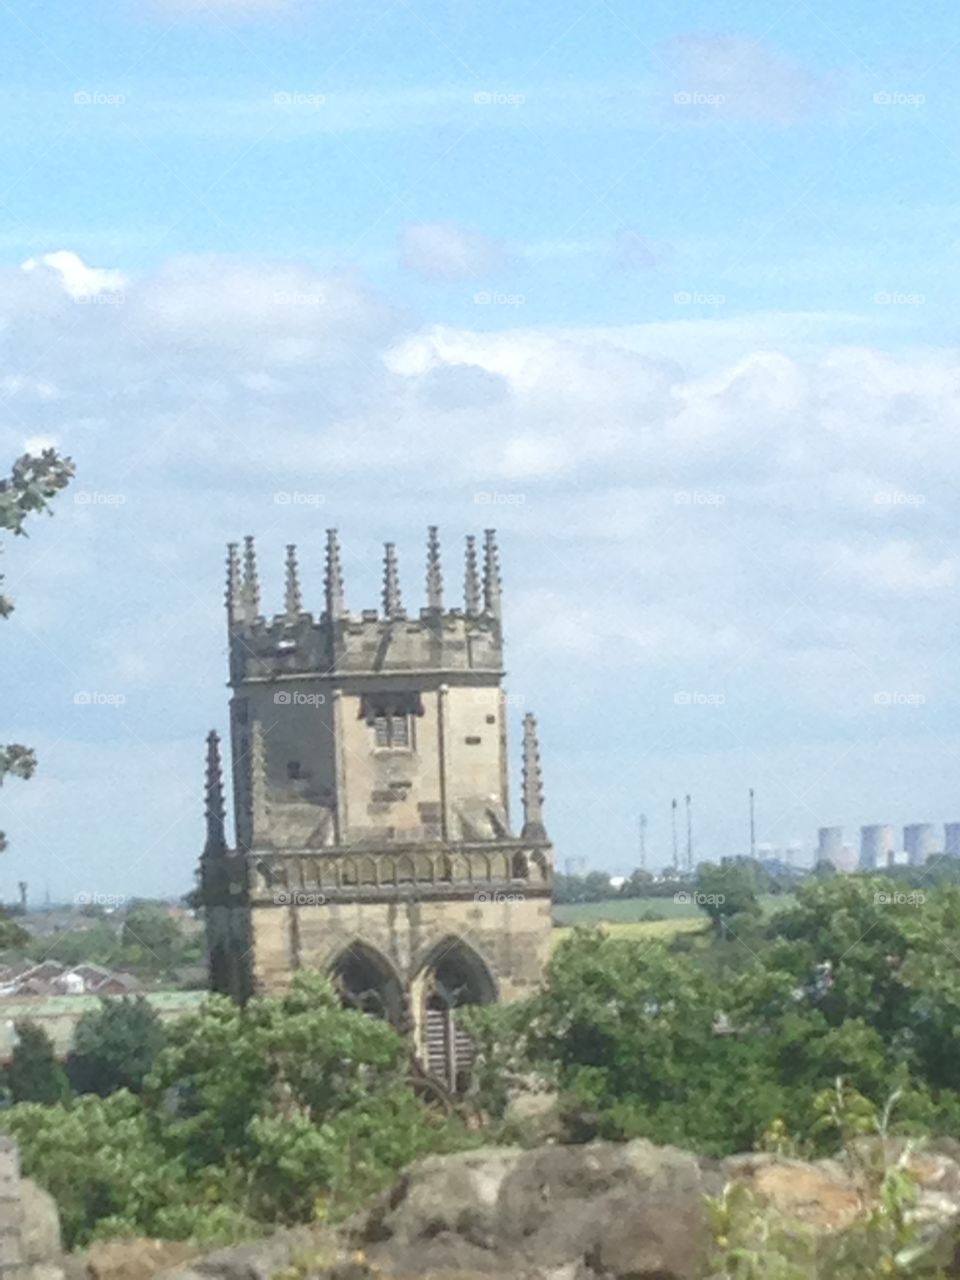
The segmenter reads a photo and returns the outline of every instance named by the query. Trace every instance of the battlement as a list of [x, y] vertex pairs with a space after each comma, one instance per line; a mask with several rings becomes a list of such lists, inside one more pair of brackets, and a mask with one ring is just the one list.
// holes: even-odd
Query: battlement
[[439, 544], [435, 526], [427, 534], [426, 604], [415, 618], [408, 615], [402, 604], [395, 545], [386, 543], [383, 568], [382, 608], [350, 613], [345, 607], [339, 543], [334, 529], [327, 532], [324, 609], [319, 615], [303, 609], [295, 546], [287, 546], [285, 608], [270, 620], [260, 612], [260, 589], [253, 538], [246, 537], [242, 565], [238, 544], [228, 547], [226, 600], [230, 641], [231, 684], [305, 676], [331, 679], [342, 676], [478, 673], [497, 678], [502, 673], [501, 588], [495, 531], [485, 530], [482, 579], [478, 567], [475, 537], [466, 538], [463, 607], [444, 609]]

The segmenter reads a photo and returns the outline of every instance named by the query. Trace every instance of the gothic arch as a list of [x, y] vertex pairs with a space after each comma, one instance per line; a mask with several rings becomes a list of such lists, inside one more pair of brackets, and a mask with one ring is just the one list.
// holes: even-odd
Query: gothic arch
[[495, 1003], [498, 997], [496, 982], [489, 966], [481, 955], [463, 937], [448, 936], [432, 946], [422, 961], [411, 987], [418, 1032], [418, 1051], [427, 1070], [453, 1092], [463, 1092], [468, 1085], [475, 1048], [457, 1017], [457, 1010], [467, 1005]]
[[393, 965], [379, 950], [356, 939], [339, 952], [329, 966], [330, 977], [345, 1006], [389, 1021], [399, 1028], [403, 1022], [404, 1008], [403, 985]]

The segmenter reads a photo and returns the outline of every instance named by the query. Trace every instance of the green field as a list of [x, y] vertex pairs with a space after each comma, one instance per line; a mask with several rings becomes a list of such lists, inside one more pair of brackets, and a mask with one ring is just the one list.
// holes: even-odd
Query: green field
[[[606, 925], [606, 932], [614, 936], [637, 938], [669, 938], [679, 933], [693, 933], [704, 929], [708, 923], [705, 913], [692, 903], [677, 902], [671, 897], [665, 898], [623, 899], [619, 898], [595, 903], [569, 904], [554, 905], [553, 914], [556, 924], [555, 941], [560, 941], [576, 925]], [[760, 906], [765, 917], [789, 906], [793, 900], [791, 895], [760, 895]], [[665, 917], [658, 921], [645, 921], [642, 917], [649, 913]]]

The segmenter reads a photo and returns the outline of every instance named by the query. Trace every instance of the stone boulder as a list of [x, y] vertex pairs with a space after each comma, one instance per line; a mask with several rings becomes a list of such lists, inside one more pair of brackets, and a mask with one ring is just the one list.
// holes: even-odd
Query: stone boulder
[[59, 1264], [62, 1254], [62, 1246], [59, 1214], [56, 1203], [51, 1195], [30, 1178], [22, 1177], [19, 1184], [20, 1206], [20, 1245], [22, 1262], [30, 1265]]
[[[533, 1149], [495, 1147], [422, 1160], [405, 1171], [392, 1190], [337, 1231], [282, 1230], [264, 1241], [212, 1253], [164, 1275], [164, 1280], [274, 1280], [284, 1271], [296, 1280], [622, 1280], [696, 1280], [704, 1275], [711, 1244], [705, 1199], [740, 1183], [804, 1246], [803, 1256], [811, 1257], [857, 1222], [871, 1207], [869, 1187], [857, 1160], [806, 1162], [756, 1153], [717, 1161], [640, 1140], [619, 1144], [597, 1142], [575, 1147], [552, 1144]], [[887, 1160], [903, 1158], [918, 1182], [917, 1223], [942, 1250], [946, 1275], [960, 1276], [950, 1257], [960, 1212], [960, 1163], [952, 1150], [932, 1145], [918, 1153], [894, 1147], [886, 1151]]]
[[696, 1274], [708, 1246], [702, 1199], [723, 1187], [719, 1167], [683, 1152], [638, 1141], [621, 1144], [597, 1143], [581, 1147], [551, 1145], [529, 1151], [497, 1148], [426, 1160], [412, 1167], [394, 1190], [353, 1231], [353, 1241], [374, 1275], [511, 1276], [519, 1280], [582, 1280], [596, 1276], [630, 1276], [632, 1280], [671, 1280]]

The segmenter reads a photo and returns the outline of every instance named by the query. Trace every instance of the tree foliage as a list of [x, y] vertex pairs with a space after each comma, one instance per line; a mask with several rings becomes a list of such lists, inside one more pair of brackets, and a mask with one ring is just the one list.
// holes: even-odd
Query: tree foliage
[[65, 1099], [70, 1092], [66, 1074], [56, 1058], [52, 1042], [44, 1029], [27, 1018], [15, 1023], [16, 1042], [11, 1060], [5, 1069], [5, 1085], [13, 1102], [57, 1103]]
[[99, 1007], [84, 1014], [74, 1031], [73, 1046], [67, 1062], [68, 1079], [77, 1093], [94, 1093], [105, 1096], [123, 1088], [139, 1093], [166, 1040], [164, 1027], [157, 1013], [143, 996], [102, 999]]
[[[294, 1222], [348, 1209], [384, 1184], [397, 1169], [420, 1153], [463, 1141], [464, 1133], [419, 1102], [407, 1084], [408, 1045], [390, 1026], [343, 1007], [330, 985], [317, 975], [299, 975], [285, 996], [251, 1000], [244, 1008], [215, 995], [197, 1013], [174, 1024], [139, 1097], [124, 1089], [101, 1098], [91, 1094], [56, 1106], [16, 1106], [0, 1115], [0, 1128], [19, 1138], [25, 1172], [47, 1186], [59, 1201], [68, 1244], [81, 1244], [99, 1235], [132, 1234], [208, 1239], [241, 1235], [264, 1222]], [[111, 1017], [110, 1036], [105, 1036], [106, 1012], [85, 1031], [84, 1043], [102, 1052], [120, 1025], [119, 1049], [112, 1062], [130, 1065], [131, 1011]]]
[[[720, 1155], [757, 1146], [771, 1130], [800, 1136], [807, 1153], [829, 1152], [838, 1142], [818, 1109], [840, 1075], [868, 1106], [879, 1107], [894, 1088], [902, 1090], [897, 1119], [903, 1130], [954, 1133], [960, 1116], [960, 976], [951, 940], [960, 934], [960, 889], [949, 885], [928, 894], [906, 891], [887, 878], [843, 877], [805, 882], [793, 903], [765, 924], [749, 913], [755, 898], [745, 868], [726, 867], [699, 874], [698, 891], [724, 897], [736, 933], [702, 937], [693, 949], [672, 949], [665, 943], [578, 931], [554, 952], [543, 989], [519, 1007], [486, 1055], [508, 1054], [516, 1074], [550, 1078], [560, 1091], [564, 1121], [570, 1138], [644, 1136]], [[742, 965], [717, 967], [711, 958], [734, 948], [742, 954]], [[496, 1015], [481, 1013], [493, 1035]], [[751, 919], [748, 945], [740, 923]]]
[[[49, 510], [50, 502], [68, 483], [74, 472], [72, 460], [61, 458], [53, 449], [46, 449], [39, 456], [24, 454], [14, 463], [10, 476], [0, 481], [0, 530], [10, 531], [16, 536], [26, 536], [24, 525], [29, 515]], [[32, 749], [19, 743], [0, 746], [0, 785], [7, 774], [27, 780], [36, 769], [36, 757]], [[12, 601], [0, 591], [0, 617], [8, 617], [14, 608]], [[5, 847], [5, 836], [0, 831], [0, 851]]]

